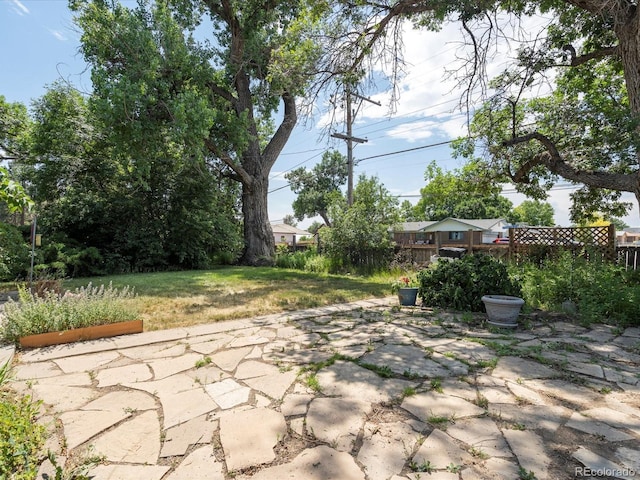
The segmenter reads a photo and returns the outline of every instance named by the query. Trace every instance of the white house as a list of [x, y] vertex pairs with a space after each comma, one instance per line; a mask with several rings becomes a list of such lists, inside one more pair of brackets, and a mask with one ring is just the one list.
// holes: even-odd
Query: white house
[[285, 244], [291, 246], [296, 245], [301, 237], [306, 236], [314, 236], [310, 232], [285, 224], [272, 224], [271, 227], [273, 232], [274, 238], [276, 245], [281, 244]]
[[500, 218], [496, 219], [469, 219], [447, 218], [440, 221], [431, 223], [421, 230], [427, 234], [432, 233], [439, 236], [440, 244], [457, 243], [469, 244], [469, 240], [468, 236], [472, 234], [472, 244], [485, 243], [491, 243], [500, 236], [505, 236], [507, 224], [505, 220]]

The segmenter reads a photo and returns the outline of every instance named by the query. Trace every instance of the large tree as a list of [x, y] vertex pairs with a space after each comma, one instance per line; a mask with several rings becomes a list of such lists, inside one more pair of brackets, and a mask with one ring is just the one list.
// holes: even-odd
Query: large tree
[[327, 151], [322, 155], [322, 160], [309, 171], [304, 167], [297, 168], [286, 174], [285, 178], [289, 180], [292, 191], [298, 195], [292, 205], [297, 219], [302, 220], [306, 217], [320, 216], [328, 227], [332, 225], [328, 215], [328, 208], [335, 194], [340, 192], [340, 188], [345, 184], [348, 175], [347, 160], [343, 155], [336, 151]]
[[500, 194], [501, 186], [487, 182], [481, 167], [476, 163], [470, 163], [458, 170], [450, 171], [445, 171], [433, 162], [427, 168], [425, 174], [426, 186], [421, 189], [421, 197], [414, 209], [414, 217], [420, 220], [441, 220], [448, 217], [472, 219], [493, 218], [503, 218], [508, 215], [512, 207], [512, 203]]
[[[573, 219], [588, 217], [595, 209], [613, 215], [624, 213], [631, 205], [618, 203], [620, 192], [632, 192], [640, 202], [639, 138], [640, 134], [640, 18], [637, 1], [619, 0], [549, 0], [545, 2], [500, 0], [482, 2], [426, 0], [382, 0], [374, 2], [356, 2], [358, 9], [346, 0], [344, 13], [350, 21], [344, 28], [345, 34], [337, 38], [332, 56], [335, 66], [347, 64], [356, 69], [373, 58], [386, 58], [398, 63], [402, 22], [409, 18], [422, 27], [438, 30], [445, 22], [458, 22], [469, 47], [469, 56], [455, 73], [463, 86], [462, 101], [470, 111], [481, 97], [488, 100], [477, 116], [471, 133], [480, 136], [486, 147], [486, 159], [496, 176], [515, 182], [521, 191], [539, 198], [560, 177], [583, 187], [574, 196]], [[513, 45], [512, 28], [532, 17], [538, 17], [539, 31], [531, 31], [528, 41], [522, 42], [512, 65], [490, 84], [485, 72], [498, 36]], [[550, 88], [555, 91], [537, 98]]]
[[[267, 197], [269, 172], [289, 137], [297, 121], [296, 96], [301, 95], [313, 72], [319, 46], [309, 35], [326, 6], [325, 2], [279, 0], [266, 2], [257, 0], [158, 0], [149, 3], [141, 1], [135, 9], [126, 8], [114, 0], [71, 0], [72, 7], [78, 14], [76, 21], [82, 30], [82, 49], [86, 59], [91, 64], [94, 94], [100, 103], [99, 107], [130, 152], [137, 152], [140, 162], [152, 152], [168, 144], [190, 156], [206, 155], [210, 160], [222, 163], [229, 176], [241, 183], [245, 249], [241, 261], [246, 264], [255, 265], [273, 262], [274, 242], [268, 218]], [[211, 42], [197, 41], [195, 30], [208, 33]], [[157, 130], [159, 119], [165, 128]]]

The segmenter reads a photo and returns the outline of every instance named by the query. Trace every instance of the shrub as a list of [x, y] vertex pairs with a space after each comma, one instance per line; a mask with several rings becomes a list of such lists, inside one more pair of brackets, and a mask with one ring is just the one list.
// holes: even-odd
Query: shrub
[[19, 396], [7, 388], [6, 384], [9, 376], [10, 365], [8, 361], [0, 369], [0, 479], [18, 480], [35, 479], [40, 464], [42, 451], [45, 441], [45, 427], [36, 423], [41, 403], [33, 401], [30, 396]]
[[458, 260], [446, 261], [439, 261], [428, 269], [422, 270], [418, 275], [420, 286], [419, 295], [422, 300], [423, 305], [428, 306], [470, 311], [483, 311], [482, 296], [489, 294], [520, 295], [520, 288], [515, 278], [511, 278], [506, 265], [488, 255], [467, 255]]
[[637, 312], [640, 304], [640, 277], [637, 272], [629, 271], [610, 263], [601, 261], [588, 261], [583, 258], [574, 258], [568, 251], [554, 259], [548, 259], [539, 266], [530, 264], [523, 267], [523, 295], [529, 306], [546, 310], [562, 310], [562, 303], [569, 300], [575, 304], [580, 320], [586, 323], [597, 321], [606, 321], [625, 325], [640, 324]]
[[11, 281], [26, 274], [30, 264], [30, 249], [19, 230], [11, 225], [0, 222], [0, 281]]
[[20, 289], [20, 298], [19, 303], [11, 300], [5, 304], [5, 320], [0, 330], [0, 339], [9, 342], [16, 342], [23, 336], [118, 322], [132, 320], [137, 317], [137, 313], [126, 300], [133, 297], [133, 292], [127, 287], [119, 291], [110, 285], [97, 287], [90, 285], [76, 289], [73, 293], [68, 291], [62, 296], [50, 291], [40, 297], [24, 289]]
[[276, 266], [280, 268], [287, 268], [313, 272], [318, 273], [325, 273], [329, 272], [330, 264], [330, 260], [326, 257], [318, 254], [317, 250], [312, 248], [301, 251], [289, 252], [288, 248], [279, 246], [276, 251]]

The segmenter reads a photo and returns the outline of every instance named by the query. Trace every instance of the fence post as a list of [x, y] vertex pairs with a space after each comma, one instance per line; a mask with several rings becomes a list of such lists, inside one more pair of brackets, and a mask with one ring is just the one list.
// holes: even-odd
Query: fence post
[[608, 226], [608, 246], [607, 250], [610, 261], [615, 262], [616, 260], [616, 245], [615, 247], [616, 242], [615, 227], [611, 222]]

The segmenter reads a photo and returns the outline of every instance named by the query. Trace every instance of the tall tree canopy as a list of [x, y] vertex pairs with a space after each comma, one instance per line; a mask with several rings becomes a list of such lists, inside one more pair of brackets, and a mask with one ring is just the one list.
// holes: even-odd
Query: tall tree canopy
[[[513, 181], [521, 191], [538, 198], [544, 198], [546, 190], [561, 177], [583, 187], [573, 195], [572, 218], [578, 220], [599, 211], [609, 215], [619, 215], [627, 211], [631, 205], [619, 202], [621, 192], [632, 192], [640, 202], [640, 163], [640, 14], [636, 0], [547, 0], [542, 2], [498, 0], [484, 2], [425, 0], [383, 0], [374, 2], [357, 2], [359, 9], [342, 10], [350, 21], [343, 29], [350, 34], [336, 40], [337, 48], [333, 54], [335, 66], [348, 64], [353, 69], [373, 58], [387, 58], [397, 63], [402, 21], [409, 18], [422, 27], [437, 30], [446, 22], [459, 22], [462, 33], [467, 37], [470, 55], [457, 71], [458, 78], [466, 87], [462, 96], [467, 108], [472, 109], [479, 98], [473, 95], [479, 92], [487, 101], [475, 116], [471, 130], [485, 144], [485, 160], [499, 177]], [[513, 42], [505, 25], [521, 25], [533, 16], [545, 19], [539, 31], [530, 32], [529, 41], [521, 43], [515, 59], [505, 72], [489, 83], [486, 69], [498, 36], [505, 35], [504, 41]], [[552, 93], [539, 95], [551, 86]]]
[[533, 226], [554, 226], [554, 209], [549, 203], [536, 200], [526, 200], [513, 209], [511, 213], [507, 217], [507, 221], [512, 224], [523, 224]]
[[[227, 174], [242, 184], [242, 208], [245, 246], [242, 262], [253, 265], [273, 262], [274, 242], [268, 218], [267, 197], [269, 172], [297, 122], [296, 96], [302, 95], [314, 70], [314, 64], [318, 57], [319, 45], [312, 37], [314, 26], [327, 6], [324, 2], [279, 0], [267, 2], [256, 0], [233, 1], [191, 0], [171, 0], [141, 1], [136, 8], [128, 9], [114, 0], [71, 0], [72, 9], [78, 14], [76, 20], [82, 31], [82, 50], [92, 69], [92, 78], [97, 106], [105, 122], [113, 126], [113, 133], [134, 157], [134, 161], [151, 166], [169, 146], [178, 155], [196, 159], [203, 156], [210, 162], [220, 163]], [[197, 41], [195, 30], [209, 34], [210, 42]]]
[[500, 195], [501, 186], [487, 182], [480, 166], [474, 163], [470, 163], [459, 169], [447, 173], [433, 162], [427, 168], [425, 174], [426, 186], [421, 189], [421, 197], [414, 209], [414, 218], [421, 220], [440, 220], [450, 217], [471, 219], [494, 218], [505, 218], [512, 208], [512, 202]]

